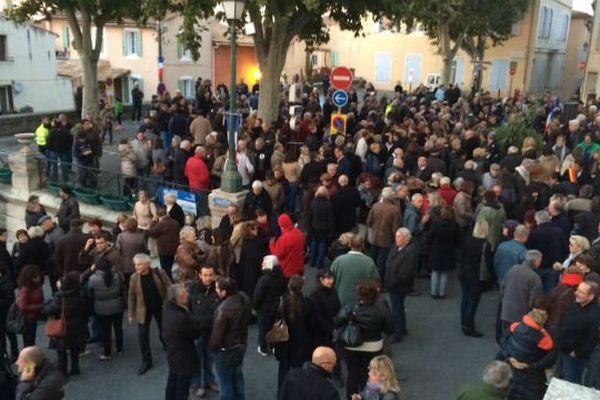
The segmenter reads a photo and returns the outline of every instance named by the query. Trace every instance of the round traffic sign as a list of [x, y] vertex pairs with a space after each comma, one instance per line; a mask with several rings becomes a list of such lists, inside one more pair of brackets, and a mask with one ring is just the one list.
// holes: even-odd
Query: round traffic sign
[[332, 98], [333, 105], [339, 108], [343, 107], [347, 104], [348, 100], [348, 95], [345, 91], [341, 90], [337, 90], [333, 93]]
[[350, 69], [346, 67], [335, 67], [332, 71], [330, 76], [330, 80], [331, 84], [335, 89], [344, 90], [349, 89], [352, 84], [352, 77], [353, 79], [352, 73]]

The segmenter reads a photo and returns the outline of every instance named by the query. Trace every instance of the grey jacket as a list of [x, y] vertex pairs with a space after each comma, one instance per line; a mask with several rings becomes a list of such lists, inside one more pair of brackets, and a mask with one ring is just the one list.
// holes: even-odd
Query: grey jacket
[[96, 270], [89, 280], [88, 286], [90, 297], [92, 297], [94, 302], [94, 310], [97, 315], [107, 316], [116, 314], [124, 311], [124, 280], [121, 273], [114, 273], [112, 283], [110, 287], [106, 286], [104, 279], [104, 271]]
[[510, 269], [504, 278], [501, 285], [502, 303], [501, 319], [506, 322], [517, 322], [521, 320], [524, 315], [530, 311], [534, 300], [543, 294], [541, 278], [526, 260], [525, 262]]

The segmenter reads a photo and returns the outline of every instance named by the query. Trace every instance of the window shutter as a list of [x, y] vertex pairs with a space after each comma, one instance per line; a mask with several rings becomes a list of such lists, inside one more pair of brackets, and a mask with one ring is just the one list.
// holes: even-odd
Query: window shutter
[[129, 55], [128, 48], [128, 36], [129, 32], [125, 30], [122, 33], [122, 47], [123, 55], [125, 56]]
[[67, 49], [67, 51], [70, 47], [70, 33], [69, 28], [66, 24], [65, 26], [63, 26], [61, 34], [62, 39], [62, 43], [63, 49]]
[[186, 96], [184, 84], [184, 80], [180, 79], [178, 79], [177, 83], [177, 87], [180, 92], [181, 90], [182, 95]]
[[338, 53], [337, 51], [333, 51], [332, 54], [332, 66], [334, 67], [338, 66]]
[[142, 49], [142, 40], [141, 31], [136, 31], [135, 35], [136, 47], [136, 54], [140, 57], [142, 57], [143, 54]]

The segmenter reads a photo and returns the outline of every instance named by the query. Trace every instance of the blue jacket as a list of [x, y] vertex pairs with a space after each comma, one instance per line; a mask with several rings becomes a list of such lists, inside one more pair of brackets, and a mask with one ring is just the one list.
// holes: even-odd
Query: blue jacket
[[498, 247], [494, 259], [494, 270], [496, 274], [498, 283], [500, 284], [507, 272], [515, 265], [521, 264], [524, 261], [527, 250], [523, 243], [513, 239], [513, 240], [502, 242]]
[[511, 333], [503, 347], [506, 357], [513, 357], [519, 361], [524, 363], [531, 364], [539, 361], [546, 356], [548, 352], [552, 350], [554, 346], [553, 341], [549, 334], [540, 326], [526, 314], [521, 322], [513, 323], [510, 328]]

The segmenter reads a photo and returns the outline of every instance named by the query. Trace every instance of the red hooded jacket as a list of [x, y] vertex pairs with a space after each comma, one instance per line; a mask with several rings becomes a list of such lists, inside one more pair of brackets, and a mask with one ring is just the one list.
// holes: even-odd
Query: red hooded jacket
[[284, 276], [288, 278], [296, 274], [303, 275], [304, 263], [304, 234], [294, 226], [290, 217], [286, 214], [281, 214], [277, 221], [282, 233], [277, 240], [271, 240], [269, 245], [271, 253], [278, 257]]
[[197, 154], [192, 157], [188, 158], [186, 163], [184, 172], [186, 177], [188, 178], [189, 184], [190, 189], [195, 190], [210, 190], [210, 177], [208, 169], [206, 164], [203, 159], [200, 155]]

